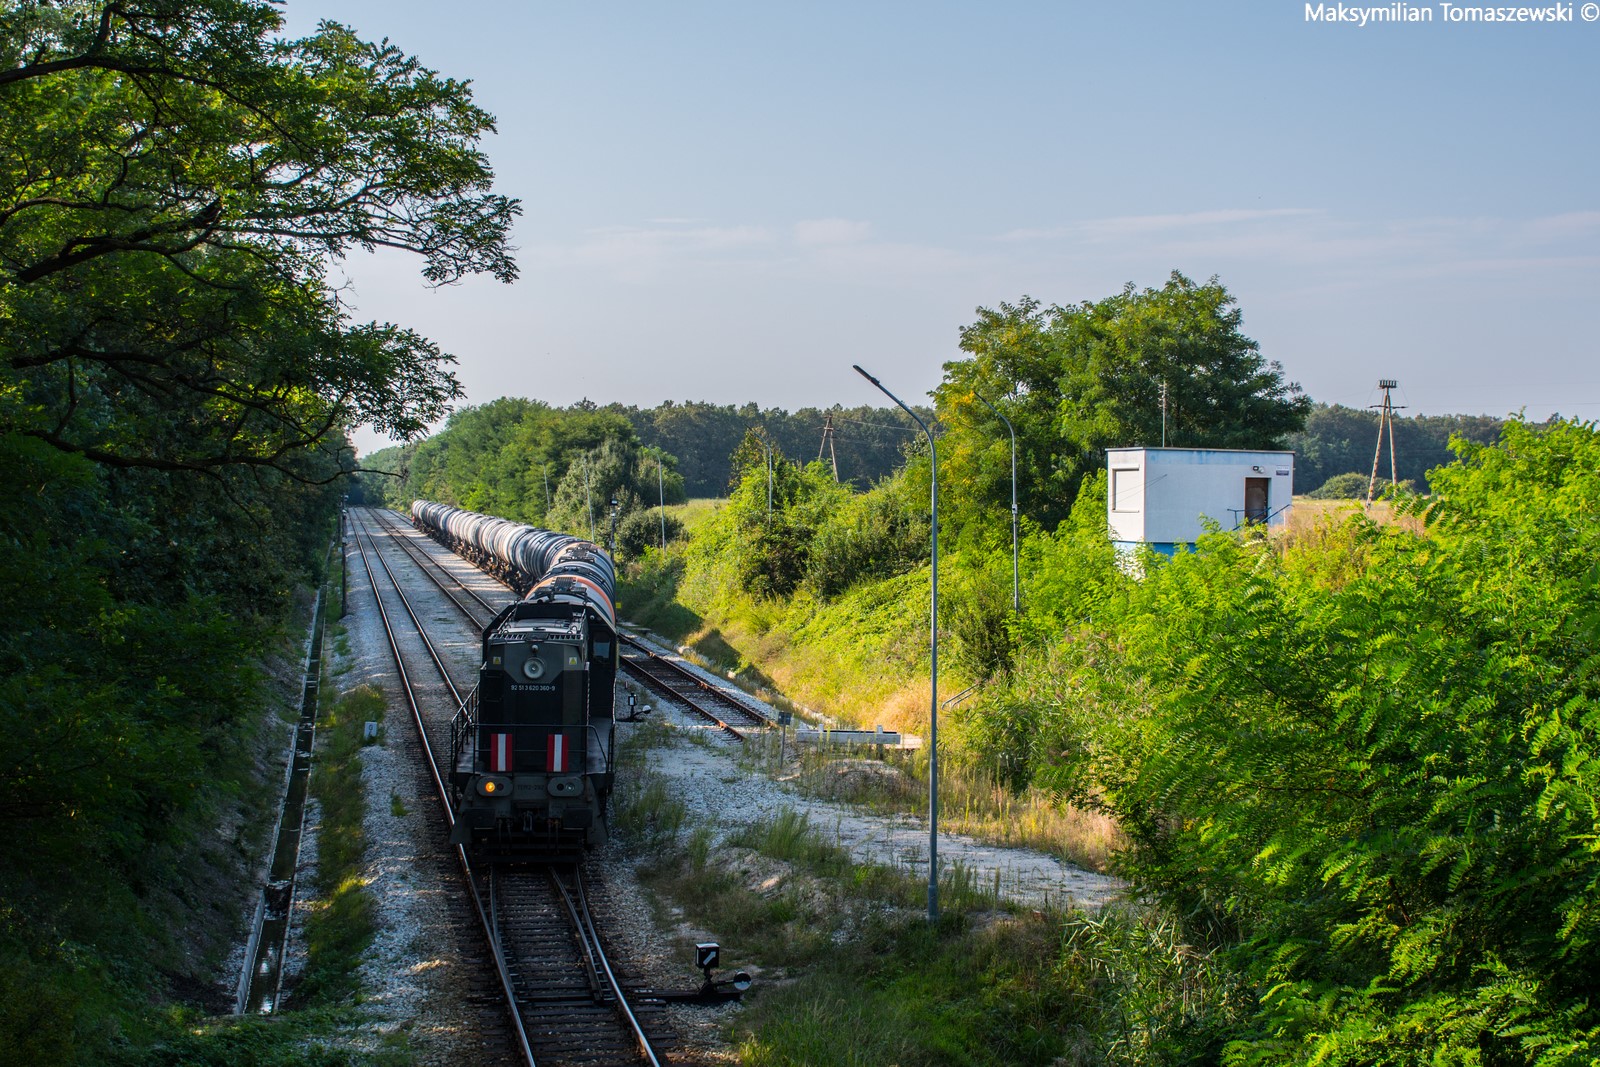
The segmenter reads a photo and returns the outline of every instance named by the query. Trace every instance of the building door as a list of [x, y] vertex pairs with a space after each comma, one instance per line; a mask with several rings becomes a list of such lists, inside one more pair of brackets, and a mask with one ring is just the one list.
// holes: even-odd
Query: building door
[[1245, 501], [1244, 518], [1246, 523], [1265, 524], [1269, 517], [1270, 478], [1245, 478]]

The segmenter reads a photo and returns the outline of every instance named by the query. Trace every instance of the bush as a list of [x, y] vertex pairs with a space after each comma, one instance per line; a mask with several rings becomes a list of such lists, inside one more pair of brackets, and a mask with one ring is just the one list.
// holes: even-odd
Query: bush
[[1103, 640], [1082, 640], [1074, 679], [1104, 725], [1086, 759], [1137, 848], [1125, 865], [1141, 886], [1187, 916], [1262, 993], [1261, 1005], [1228, 1052], [1228, 1063], [1446, 1063], [1549, 1064], [1591, 1058], [1600, 1046], [1600, 852], [1600, 684], [1600, 527], [1573, 518], [1600, 512], [1600, 436], [1592, 424], [1558, 423], [1544, 430], [1512, 422], [1497, 447], [1460, 445], [1463, 462], [1431, 473], [1436, 499], [1405, 504], [1428, 522], [1424, 532], [1378, 527], [1359, 517], [1302, 550], [1214, 535], [1151, 572], [1105, 620]]
[[[1333, 476], [1307, 495], [1310, 499], [1365, 499], [1371, 482], [1370, 474], [1352, 472]], [[1394, 483], [1385, 478], [1378, 478], [1375, 496], [1380, 498], [1391, 494]], [[1406, 492], [1415, 492], [1415, 482], [1405, 479], [1399, 487]]]

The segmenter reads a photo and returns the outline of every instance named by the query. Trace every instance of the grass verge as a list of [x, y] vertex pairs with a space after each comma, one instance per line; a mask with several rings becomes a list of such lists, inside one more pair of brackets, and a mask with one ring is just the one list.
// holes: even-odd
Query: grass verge
[[364, 722], [382, 722], [386, 704], [381, 693], [369, 686], [360, 686], [343, 694], [321, 711], [318, 734], [320, 750], [310, 786], [321, 812], [314, 901], [304, 929], [308, 963], [295, 992], [295, 1003], [310, 1006], [335, 1004], [356, 999], [359, 994], [357, 971], [362, 956], [376, 934], [375, 904], [366, 887], [362, 869], [366, 845], [363, 827], [367, 804], [361, 782], [361, 749], [370, 742], [364, 739]]
[[925, 920], [926, 884], [920, 872], [856, 862], [800, 814], [790, 811], [724, 832], [694, 822], [665, 780], [648, 772], [668, 733], [659, 730], [636, 752], [629, 737], [620, 754], [638, 772], [621, 778], [616, 829], [645, 855], [640, 880], [661, 911], [721, 941], [726, 967], [750, 970], [757, 980], [727, 1032], [742, 1064], [860, 1067], [867, 1065], [1051, 1065], [1055, 1067], [1130, 1067], [1181, 1062], [1214, 1062], [1245, 998], [1211, 958], [1185, 942], [1180, 924], [1137, 909], [1092, 916], [1076, 911], [1008, 909], [960, 863], [946, 866], [940, 885], [941, 919], [936, 925]]

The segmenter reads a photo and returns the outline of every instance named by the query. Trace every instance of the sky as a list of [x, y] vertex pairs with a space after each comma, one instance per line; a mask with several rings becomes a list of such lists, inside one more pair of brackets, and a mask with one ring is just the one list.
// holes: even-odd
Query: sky
[[[414, 256], [359, 254], [343, 264], [357, 316], [415, 327], [453, 354], [470, 404], [508, 395], [652, 406], [670, 398], [787, 408], [885, 402], [850, 366], [859, 362], [906, 401], [925, 401], [978, 309], [1029, 297], [1064, 305], [1164, 283], [1172, 271], [1222, 281], [1242, 307], [1244, 332], [1315, 400], [1359, 406], [1379, 402], [1378, 378], [1396, 378], [1406, 412], [1600, 416], [1595, 313], [1600, 300], [1599, 6], [1557, 3], [1569, 21], [1505, 24], [1455, 20], [1475, 5], [1381, 4], [1382, 9], [1432, 14], [1431, 22], [1356, 22], [1366, 5], [1344, 5], [1347, 21], [1320, 20], [1339, 6], [1270, 0], [1104, 0], [1045, 3], [663, 3], [286, 0], [286, 32], [298, 36], [326, 18], [397, 45], [443, 75], [471, 81], [476, 102], [497, 116], [498, 133], [485, 142], [500, 192], [523, 201], [514, 241], [522, 276], [510, 286], [484, 278], [429, 290]], [[363, 451], [386, 443], [361, 430]]]

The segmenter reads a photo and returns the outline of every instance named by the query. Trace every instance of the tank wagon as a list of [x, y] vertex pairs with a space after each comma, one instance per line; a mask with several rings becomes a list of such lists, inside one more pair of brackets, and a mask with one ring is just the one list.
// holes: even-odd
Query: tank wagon
[[598, 546], [578, 538], [432, 502], [416, 501], [412, 507], [413, 524], [442, 544], [509, 583], [522, 598], [497, 614], [482, 633], [479, 681], [452, 721], [450, 786], [456, 819], [452, 840], [489, 859], [535, 861], [574, 859], [607, 837], [607, 806], [614, 778], [614, 682], [619, 656], [614, 602], [615, 574], [612, 561]]

